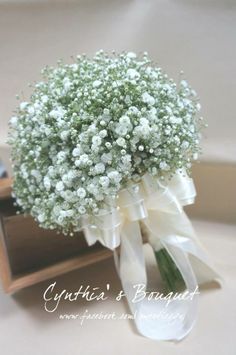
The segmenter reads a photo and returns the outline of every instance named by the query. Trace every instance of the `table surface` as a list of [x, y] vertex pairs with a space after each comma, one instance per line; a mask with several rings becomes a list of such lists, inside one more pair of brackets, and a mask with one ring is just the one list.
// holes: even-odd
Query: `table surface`
[[[199, 221], [195, 221], [194, 225], [199, 237], [213, 257], [218, 270], [224, 279], [222, 288], [212, 286], [201, 291], [198, 321], [190, 335], [179, 343], [153, 341], [138, 335], [131, 320], [87, 320], [81, 325], [79, 320], [66, 320], [59, 319], [59, 314], [82, 314], [87, 309], [90, 314], [102, 312], [108, 314], [114, 312], [120, 314], [129, 312], [126, 301], [116, 302], [113, 297], [121, 288], [113, 263], [111, 259], [39, 284], [23, 290], [12, 296], [7, 295], [0, 291], [0, 346], [4, 351], [4, 355], [19, 355], [23, 354], [46, 355], [54, 353], [61, 355], [81, 354], [86, 355], [95, 354], [100, 355], [109, 354], [150, 355], [154, 354], [169, 355], [175, 354], [208, 355], [235, 355], [236, 349], [235, 327], [236, 323], [236, 280], [236, 226]], [[106, 283], [110, 284], [109, 299], [103, 302], [89, 301], [63, 302], [59, 304], [57, 311], [49, 313], [44, 310], [43, 294], [48, 286], [56, 281], [56, 290], [60, 292], [64, 289], [75, 291], [82, 285], [99, 286], [102, 290], [106, 290]]]

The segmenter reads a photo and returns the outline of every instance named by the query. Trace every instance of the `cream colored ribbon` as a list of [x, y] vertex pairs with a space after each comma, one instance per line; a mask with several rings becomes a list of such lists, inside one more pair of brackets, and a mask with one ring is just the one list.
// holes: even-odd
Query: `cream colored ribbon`
[[[196, 195], [195, 187], [192, 180], [186, 175], [178, 171], [168, 184], [164, 184], [149, 174], [144, 175], [141, 182], [137, 184], [132, 184], [119, 192], [117, 206], [110, 206], [108, 210], [95, 217], [87, 216], [83, 218], [83, 230], [89, 246], [99, 241], [106, 247], [114, 251], [115, 262], [118, 273], [138, 330], [144, 336], [157, 340], [181, 340], [190, 332], [195, 322], [197, 314], [198, 296], [196, 292], [199, 284], [210, 281], [218, 277], [209, 258], [194, 233], [191, 223], [183, 210], [183, 206], [193, 203]], [[177, 266], [185, 282], [189, 298], [184, 300], [174, 299], [169, 302], [165, 299], [149, 300], [147, 296], [135, 303], [135, 297], [138, 287], [145, 293], [147, 289], [147, 280], [146, 269], [140, 225], [140, 221], [145, 224], [149, 234], [148, 240], [155, 252], [164, 247], [168, 252]], [[120, 251], [119, 256], [116, 249], [120, 245]]]

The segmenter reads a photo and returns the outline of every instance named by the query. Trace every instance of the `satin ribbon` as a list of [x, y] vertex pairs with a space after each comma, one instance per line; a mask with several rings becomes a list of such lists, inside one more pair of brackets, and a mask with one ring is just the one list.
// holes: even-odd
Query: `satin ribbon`
[[[177, 171], [173, 178], [166, 184], [148, 174], [144, 175], [140, 183], [136, 184], [131, 184], [119, 192], [117, 205], [111, 205], [108, 210], [104, 211], [95, 217], [85, 216], [82, 221], [84, 234], [89, 246], [98, 241], [106, 247], [114, 251], [114, 257], [117, 270], [132, 313], [135, 315], [134, 320], [139, 332], [146, 337], [157, 340], [181, 340], [190, 332], [195, 322], [197, 314], [198, 298], [196, 291], [201, 283], [210, 281], [218, 277], [210, 260], [196, 236], [189, 220], [184, 211], [183, 206], [193, 203], [196, 195], [193, 181], [185, 174]], [[147, 279], [142, 237], [140, 226], [140, 220], [145, 225], [148, 232], [148, 241], [155, 251], [165, 248], [177, 266], [185, 282], [187, 293], [194, 296], [181, 301], [177, 299], [173, 300], [169, 303], [166, 299], [149, 300], [147, 296], [138, 302], [134, 302], [138, 286], [145, 293], [147, 289]], [[119, 255], [116, 249], [120, 246]]]

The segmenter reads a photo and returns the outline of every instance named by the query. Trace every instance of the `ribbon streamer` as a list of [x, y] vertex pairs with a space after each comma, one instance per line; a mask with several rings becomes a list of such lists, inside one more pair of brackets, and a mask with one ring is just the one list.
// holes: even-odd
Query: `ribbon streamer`
[[[166, 184], [148, 174], [144, 175], [140, 183], [130, 185], [119, 193], [117, 206], [110, 206], [109, 210], [102, 213], [92, 220], [89, 215], [83, 218], [83, 230], [89, 246], [98, 241], [106, 247], [114, 251], [114, 257], [117, 270], [138, 330], [142, 335], [155, 340], [181, 340], [190, 332], [196, 320], [198, 304], [198, 284], [210, 281], [219, 277], [212, 264], [209, 257], [203, 248], [195, 234], [190, 221], [183, 210], [183, 206], [193, 203], [196, 195], [193, 180], [183, 173], [177, 171], [174, 177]], [[148, 241], [155, 251], [165, 248], [178, 268], [184, 280], [186, 287], [185, 294], [189, 296], [184, 300], [174, 299], [170, 302], [166, 299], [150, 300], [146, 294], [147, 288], [147, 279], [142, 237], [140, 226], [140, 220], [145, 225], [148, 232]], [[145, 296], [139, 301], [135, 301], [137, 288]], [[119, 256], [115, 249], [120, 246]]]

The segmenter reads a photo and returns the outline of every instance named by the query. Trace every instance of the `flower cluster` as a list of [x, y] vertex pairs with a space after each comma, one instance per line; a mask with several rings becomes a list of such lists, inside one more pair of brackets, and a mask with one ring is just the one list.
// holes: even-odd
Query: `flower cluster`
[[87, 214], [96, 215], [106, 205], [107, 201], [116, 198], [119, 190], [131, 181], [139, 181], [143, 174], [148, 172], [162, 179], [171, 177], [177, 169], [190, 169], [192, 160], [196, 159], [199, 152], [199, 142], [202, 118], [197, 115], [200, 108], [196, 95], [184, 79], [178, 85], [150, 61], [146, 52], [138, 58], [135, 53], [107, 54], [100, 50], [92, 59], [84, 55], [78, 56], [73, 64], [64, 64], [60, 61], [56, 68], [48, 67], [41, 71], [45, 80], [36, 83], [30, 101], [21, 103], [15, 116], [11, 118], [9, 141], [12, 147], [12, 157], [14, 164], [14, 192], [18, 205], [37, 219], [42, 227], [62, 230], [65, 234], [78, 229], [79, 217]]

